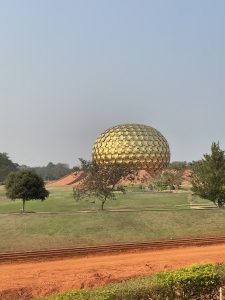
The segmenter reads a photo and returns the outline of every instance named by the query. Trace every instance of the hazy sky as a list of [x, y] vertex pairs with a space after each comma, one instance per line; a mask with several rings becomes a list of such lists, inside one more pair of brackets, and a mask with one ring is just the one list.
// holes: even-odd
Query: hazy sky
[[68, 163], [72, 166], [76, 164], [78, 157], [90, 159], [92, 146], [97, 136], [107, 128], [119, 123], [137, 123], [150, 125], [158, 129], [167, 139], [171, 147], [172, 160], [183, 160], [190, 161], [199, 159], [204, 152], [209, 152], [211, 143], [219, 140], [221, 147], [225, 147], [225, 0], [188, 0], [184, 1], [176, 0], [60, 0], [0, 0], [0, 152], [7, 152], [14, 162], [31, 166], [44, 165], [50, 161]]

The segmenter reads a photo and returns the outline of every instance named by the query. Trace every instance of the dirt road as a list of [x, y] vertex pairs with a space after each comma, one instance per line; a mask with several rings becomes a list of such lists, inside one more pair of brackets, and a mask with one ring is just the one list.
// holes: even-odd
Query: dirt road
[[160, 271], [178, 268], [195, 263], [218, 262], [225, 262], [225, 244], [196, 247], [189, 247], [172, 249], [149, 251], [130, 253], [123, 253], [99, 256], [96, 255], [84, 257], [80, 257], [54, 261], [48, 261], [27, 263], [7, 264], [0, 265], [0, 300], [15, 300], [33, 299], [34, 297], [47, 295], [68, 290], [96, 286], [133, 277], [145, 275]]

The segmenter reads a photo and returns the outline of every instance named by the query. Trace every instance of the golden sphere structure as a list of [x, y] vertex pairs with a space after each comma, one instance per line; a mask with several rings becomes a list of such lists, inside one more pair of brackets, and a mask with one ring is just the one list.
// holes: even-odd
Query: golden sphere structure
[[93, 160], [97, 165], [104, 166], [116, 163], [122, 163], [133, 164], [139, 170], [145, 170], [153, 174], [164, 169], [168, 166], [170, 159], [170, 151], [168, 143], [164, 136], [159, 131], [152, 127], [144, 125], [134, 124], [125, 124], [123, 125], [119, 125], [109, 128], [98, 137], [93, 147], [92, 156]]

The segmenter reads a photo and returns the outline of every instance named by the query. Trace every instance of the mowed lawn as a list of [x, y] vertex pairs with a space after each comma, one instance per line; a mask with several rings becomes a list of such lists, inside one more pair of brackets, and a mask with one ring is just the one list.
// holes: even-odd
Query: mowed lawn
[[[11, 202], [5, 199], [3, 188], [1, 186], [0, 193], [0, 252], [55, 248], [62, 247], [82, 246], [150, 240], [168, 239], [172, 238], [185, 237], [217, 235], [225, 234], [225, 228], [224, 224], [225, 214], [225, 210], [221, 209], [205, 210], [197, 210], [185, 209], [188, 205], [187, 193], [151, 193], [147, 192], [137, 193], [128, 193], [125, 195], [119, 195], [117, 200], [106, 203], [106, 210], [86, 213], [76, 213], [77, 210], [99, 208], [99, 202], [93, 203], [89, 203], [85, 201], [78, 203], [73, 200], [71, 188], [62, 188], [52, 189], [49, 199], [43, 202], [35, 201], [31, 201], [27, 203], [27, 210], [36, 212], [41, 211], [46, 212], [41, 214], [37, 213], [19, 214], [12, 213], [20, 210], [21, 201]], [[117, 209], [126, 208], [135, 208], [138, 210], [133, 212], [115, 211], [109, 211], [108, 208], [113, 208]], [[57, 212], [65, 212], [61, 214], [47, 212]], [[139, 209], [146, 208], [146, 211]]]
[[[121, 193], [116, 193], [116, 200], [109, 200], [105, 205], [105, 209], [166, 209], [189, 208], [187, 200], [187, 193], [181, 193], [177, 194], [171, 193], [156, 193], [139, 191], [141, 192], [127, 192], [125, 195]], [[26, 202], [26, 212], [73, 212], [81, 210], [100, 210], [100, 203], [98, 199], [85, 199], [78, 202], [74, 201], [72, 187], [67, 187], [49, 188], [50, 196], [44, 202], [36, 200]], [[11, 201], [5, 197], [5, 191], [3, 186], [0, 186], [0, 213], [15, 213], [20, 211], [22, 204], [22, 200]]]

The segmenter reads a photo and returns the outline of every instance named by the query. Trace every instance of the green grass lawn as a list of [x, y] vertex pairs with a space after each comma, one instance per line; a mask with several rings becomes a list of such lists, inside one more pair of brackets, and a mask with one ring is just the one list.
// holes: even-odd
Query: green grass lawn
[[[116, 200], [109, 200], [105, 205], [105, 209], [167, 209], [190, 208], [187, 199], [187, 193], [176, 194], [172, 193], [161, 193], [145, 192], [141, 192], [129, 192], [125, 194], [119, 193], [118, 192]], [[87, 199], [77, 202], [73, 199], [72, 187], [60, 187], [58, 188], [49, 188], [50, 194], [49, 198], [42, 202], [37, 200], [29, 201], [26, 202], [26, 211], [31, 212], [74, 212], [80, 210], [96, 210], [100, 209], [100, 203], [98, 199]], [[0, 186], [0, 213], [7, 213], [20, 212], [22, 204], [22, 200], [11, 201], [5, 197], [4, 187]]]
[[[217, 235], [225, 234], [225, 228], [224, 224], [225, 214], [225, 210], [221, 209], [207, 210], [193, 210], [188, 208], [188, 193], [170, 193], [130, 192], [125, 195], [119, 194], [117, 200], [106, 202], [106, 210], [94, 212], [86, 213], [75, 213], [79, 210], [92, 209], [92, 210], [100, 208], [100, 202], [90, 203], [86, 201], [75, 202], [72, 196], [72, 191], [70, 187], [50, 189], [50, 198], [43, 202], [37, 201], [29, 201], [26, 207], [28, 211], [39, 212], [46, 212], [45, 214], [29, 213], [31, 214], [12, 214], [20, 211], [21, 205], [21, 201], [10, 201], [5, 198], [3, 187], [0, 187], [0, 252], [9, 251], [16, 251], [64, 247], [92, 245], [134, 241], [166, 239], [182, 237]], [[149, 210], [145, 210], [131, 212], [117, 212], [108, 210], [110, 207], [115, 209], [130, 208], [139, 210], [143, 208]], [[51, 214], [47, 212], [65, 212], [62, 214]]]

